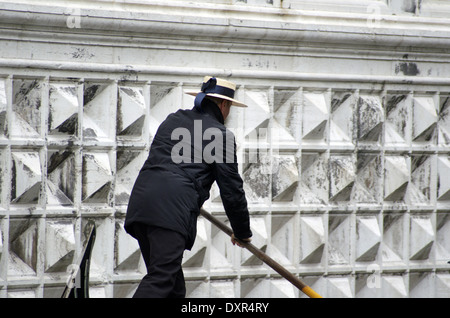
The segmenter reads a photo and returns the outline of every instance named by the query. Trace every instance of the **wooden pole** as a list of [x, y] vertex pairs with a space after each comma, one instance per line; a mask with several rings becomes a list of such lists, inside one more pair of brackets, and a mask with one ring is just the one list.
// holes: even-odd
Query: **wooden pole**
[[[269, 266], [299, 289], [304, 293], [311, 298], [322, 298], [319, 294], [312, 289], [298, 278], [266, 254], [251, 243], [247, 242], [240, 241], [237, 239], [239, 243], [262, 261]], [[221, 230], [231, 237], [233, 230], [201, 207], [200, 214]]]

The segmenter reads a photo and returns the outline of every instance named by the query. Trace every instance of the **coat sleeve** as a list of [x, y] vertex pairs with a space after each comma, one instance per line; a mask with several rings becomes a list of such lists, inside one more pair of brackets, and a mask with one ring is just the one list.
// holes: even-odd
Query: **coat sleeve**
[[250, 229], [250, 224], [248, 208], [244, 190], [243, 187], [243, 181], [238, 171], [238, 166], [236, 152], [236, 146], [233, 134], [227, 130], [228, 138], [232, 138], [232, 144], [224, 149], [226, 153], [224, 163], [214, 163], [214, 169], [215, 179], [220, 191], [220, 194], [225, 211], [229, 220], [235, 236], [238, 238], [243, 239], [249, 238], [253, 235]]

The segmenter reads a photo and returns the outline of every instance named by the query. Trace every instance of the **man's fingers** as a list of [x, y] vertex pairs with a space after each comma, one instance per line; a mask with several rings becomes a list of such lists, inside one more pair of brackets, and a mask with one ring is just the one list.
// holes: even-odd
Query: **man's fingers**
[[251, 238], [241, 239], [237, 239], [234, 235], [233, 233], [231, 236], [231, 241], [233, 245], [237, 245], [236, 244], [240, 247], [244, 247], [243, 246], [239, 241], [241, 241], [245, 243], [247, 243], [251, 241]]

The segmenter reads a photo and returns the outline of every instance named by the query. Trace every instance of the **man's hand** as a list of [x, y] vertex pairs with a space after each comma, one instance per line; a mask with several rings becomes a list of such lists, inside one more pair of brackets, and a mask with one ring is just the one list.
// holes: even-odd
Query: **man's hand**
[[237, 245], [236, 244], [240, 247], [245, 247], [238, 241], [244, 242], [242, 243], [247, 243], [251, 242], [251, 238], [241, 239], [237, 239], [234, 235], [233, 233], [231, 236], [231, 241], [233, 245]]

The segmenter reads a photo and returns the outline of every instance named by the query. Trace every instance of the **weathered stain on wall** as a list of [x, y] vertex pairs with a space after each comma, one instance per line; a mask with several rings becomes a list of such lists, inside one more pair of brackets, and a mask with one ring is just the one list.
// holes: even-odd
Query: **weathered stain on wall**
[[[449, 7], [432, 0], [414, 1], [341, 1], [330, 5], [329, 1], [236, 1], [142, 2], [124, 1], [119, 9], [104, 2], [79, 2], [80, 7], [67, 8], [56, 0], [52, 6], [25, 1], [1, 1], [0, 101], [0, 297], [61, 297], [70, 269], [82, 250], [87, 222], [96, 222], [97, 234], [91, 265], [91, 297], [131, 297], [145, 271], [137, 243], [122, 228], [132, 185], [148, 153], [156, 129], [171, 111], [193, 107], [193, 97], [184, 92], [197, 90], [204, 75], [229, 77], [238, 84], [237, 98], [249, 105], [248, 109], [234, 109], [226, 123], [236, 135], [239, 162], [251, 213], [254, 243], [325, 297], [450, 297], [450, 82], [448, 20]], [[305, 297], [293, 285], [281, 278], [250, 253], [232, 246], [227, 236], [200, 217], [195, 247], [183, 255], [188, 297]], [[204, 207], [226, 222], [216, 185]]]

